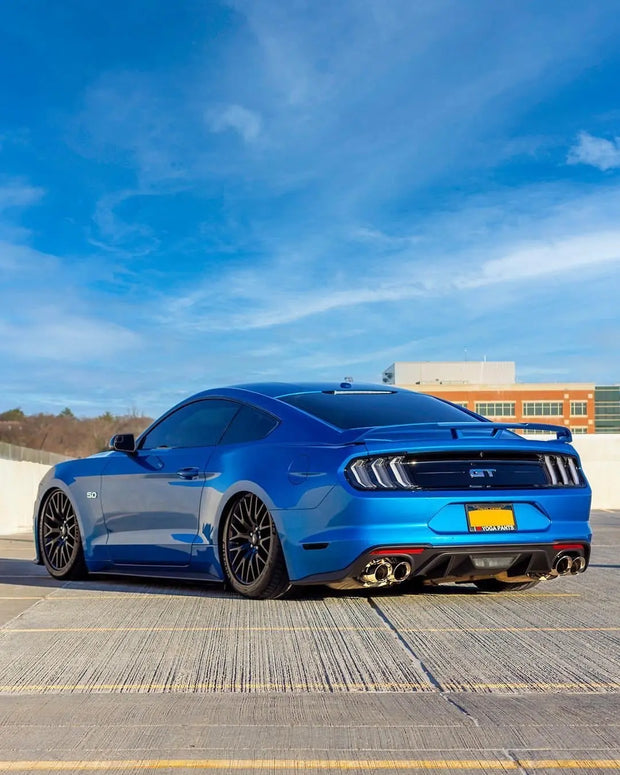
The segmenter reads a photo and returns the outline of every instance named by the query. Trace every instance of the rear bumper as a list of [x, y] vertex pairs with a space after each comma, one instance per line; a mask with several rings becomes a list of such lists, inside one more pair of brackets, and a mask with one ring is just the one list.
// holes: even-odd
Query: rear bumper
[[534, 579], [553, 576], [555, 563], [559, 556], [568, 555], [572, 558], [583, 557], [588, 565], [590, 556], [590, 543], [585, 541], [571, 540], [550, 543], [528, 544], [520, 543], [497, 545], [466, 544], [461, 546], [424, 546], [412, 547], [380, 546], [371, 548], [364, 552], [345, 568], [337, 571], [313, 574], [294, 583], [299, 584], [326, 584], [358, 579], [367, 565], [381, 556], [396, 561], [408, 560], [413, 569], [410, 578], [432, 583], [466, 581], [500, 576], [506, 580]]
[[[345, 578], [350, 568], [373, 549], [379, 547], [414, 546], [445, 553], [458, 553], [468, 548], [483, 551], [508, 551], [515, 546], [550, 546], [559, 541], [579, 542], [589, 546], [591, 534], [588, 522], [591, 494], [588, 487], [562, 490], [514, 491], [468, 493], [353, 493], [345, 488], [333, 488], [319, 508], [274, 510], [273, 515], [281, 539], [290, 579], [294, 583], [315, 583], [311, 580], [328, 577]], [[509, 532], [471, 532], [467, 524], [466, 507], [470, 503], [484, 504], [511, 503], [514, 508], [516, 530]], [[430, 559], [427, 552], [421, 559]]]

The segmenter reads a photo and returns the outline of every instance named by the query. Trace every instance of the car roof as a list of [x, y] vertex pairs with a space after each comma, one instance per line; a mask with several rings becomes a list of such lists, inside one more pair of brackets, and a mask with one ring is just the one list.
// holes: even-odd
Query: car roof
[[277, 398], [294, 394], [313, 393], [328, 391], [349, 391], [353, 393], [361, 391], [405, 392], [393, 385], [366, 383], [350, 383], [344, 382], [308, 382], [292, 383], [282, 382], [241, 384], [231, 386], [231, 388], [257, 393], [268, 397]]

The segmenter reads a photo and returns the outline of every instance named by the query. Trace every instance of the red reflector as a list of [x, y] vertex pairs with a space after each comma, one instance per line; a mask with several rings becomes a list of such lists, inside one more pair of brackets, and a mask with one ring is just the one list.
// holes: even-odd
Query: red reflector
[[414, 555], [421, 554], [424, 550], [424, 548], [416, 547], [399, 547], [395, 548], [377, 549], [371, 552], [371, 555], [387, 556], [390, 555], [399, 555], [403, 554], [408, 555]]
[[583, 550], [583, 545], [575, 543], [554, 543], [553, 545], [554, 549], [559, 550], [579, 550], [579, 551]]

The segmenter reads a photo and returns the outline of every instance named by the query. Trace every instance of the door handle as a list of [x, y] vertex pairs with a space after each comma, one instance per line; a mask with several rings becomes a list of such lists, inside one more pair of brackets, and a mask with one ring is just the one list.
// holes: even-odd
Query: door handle
[[183, 468], [177, 471], [177, 476], [183, 479], [190, 480], [198, 478], [200, 474], [199, 468], [195, 467], [186, 467], [188, 468]]

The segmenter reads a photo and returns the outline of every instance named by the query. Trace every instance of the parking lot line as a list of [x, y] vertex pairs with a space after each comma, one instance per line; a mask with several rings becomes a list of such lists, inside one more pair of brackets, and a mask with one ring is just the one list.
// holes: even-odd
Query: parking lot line
[[399, 772], [422, 769], [429, 771], [456, 770], [470, 771], [475, 770], [490, 770], [507, 771], [552, 769], [569, 770], [595, 769], [600, 770], [620, 770], [620, 759], [557, 759], [535, 760], [503, 759], [465, 759], [447, 760], [443, 759], [383, 760], [315, 759], [311, 760], [295, 759], [153, 759], [73, 761], [0, 761], [0, 770], [7, 772], [55, 771], [59, 772], [94, 771], [117, 769], [159, 770], [164, 769], [194, 769], [231, 771], [290, 770], [296, 771], [315, 770], [345, 771], [365, 769]]
[[[149, 683], [18, 684], [0, 685], [0, 694], [16, 695], [49, 692], [83, 692], [90, 693], [103, 692], [138, 693], [163, 692], [167, 693], [180, 692], [241, 692], [246, 693], [272, 691], [307, 691], [414, 692], [437, 692], [436, 688], [430, 684], [410, 682], [395, 682], [337, 683], [326, 680], [325, 682], [288, 683], [268, 682], [229, 683], [225, 682]], [[620, 682], [562, 682], [476, 683], [447, 681], [441, 683], [439, 691], [452, 692], [524, 691], [555, 691], [560, 690], [596, 693], [620, 689]]]

